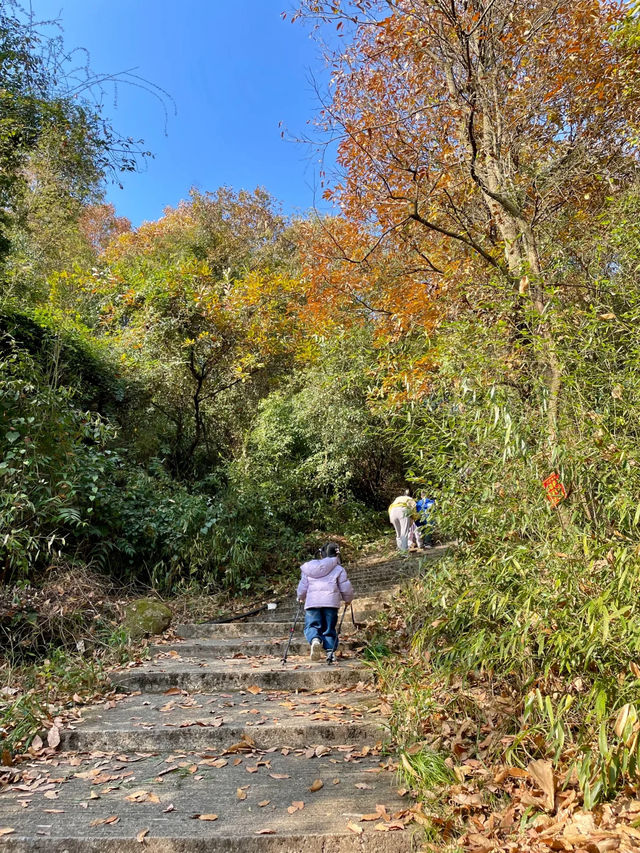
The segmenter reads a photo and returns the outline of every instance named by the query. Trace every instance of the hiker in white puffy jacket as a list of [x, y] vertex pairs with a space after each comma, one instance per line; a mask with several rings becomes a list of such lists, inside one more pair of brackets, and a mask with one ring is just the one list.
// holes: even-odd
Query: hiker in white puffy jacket
[[310, 657], [312, 661], [319, 661], [325, 651], [327, 663], [332, 663], [338, 644], [337, 626], [338, 610], [342, 601], [349, 603], [354, 599], [354, 591], [344, 568], [340, 565], [338, 545], [329, 542], [321, 551], [321, 558], [305, 562], [301, 567], [301, 577], [297, 590], [298, 601], [305, 603], [305, 636], [310, 645]]

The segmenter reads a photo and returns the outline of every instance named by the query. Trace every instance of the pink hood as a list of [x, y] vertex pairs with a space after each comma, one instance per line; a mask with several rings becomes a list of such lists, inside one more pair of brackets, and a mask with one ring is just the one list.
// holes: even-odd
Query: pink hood
[[312, 560], [304, 563], [301, 567], [301, 572], [307, 575], [311, 578], [321, 578], [327, 575], [338, 566], [339, 560], [338, 556], [331, 558], [325, 558], [318, 560]]

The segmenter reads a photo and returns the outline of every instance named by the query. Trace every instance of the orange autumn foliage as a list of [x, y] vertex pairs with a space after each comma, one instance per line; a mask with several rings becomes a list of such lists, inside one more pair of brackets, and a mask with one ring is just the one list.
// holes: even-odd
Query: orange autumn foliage
[[630, 181], [638, 165], [632, 135], [640, 114], [640, 103], [629, 83], [640, 67], [640, 60], [617, 35], [628, 13], [624, 4], [607, 0], [578, 0], [572, 3], [528, 0], [515, 5], [507, 0], [359, 0], [325, 3], [308, 0], [300, 11], [351, 28], [352, 42], [330, 57], [333, 67], [331, 98], [321, 113], [321, 126], [339, 140], [338, 159], [343, 175], [327, 193], [363, 240], [356, 253], [342, 224], [335, 235], [333, 262], [343, 270], [342, 290], [350, 279], [360, 286], [353, 257], [367, 258], [383, 249], [396, 266], [401, 262], [407, 275], [405, 291], [398, 287], [399, 277], [381, 275], [374, 285], [368, 273], [362, 278], [366, 295], [403, 316], [417, 282], [428, 282], [427, 293], [439, 294], [445, 288], [462, 288], [467, 295], [489, 275], [497, 276], [544, 311], [546, 287], [555, 283], [547, 255], [559, 220], [570, 230], [572, 221], [599, 209], [612, 189]]

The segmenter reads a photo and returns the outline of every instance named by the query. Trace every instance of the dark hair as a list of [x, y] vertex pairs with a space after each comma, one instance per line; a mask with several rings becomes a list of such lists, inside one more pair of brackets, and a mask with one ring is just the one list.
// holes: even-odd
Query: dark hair
[[339, 556], [340, 552], [339, 546], [336, 543], [330, 542], [324, 545], [321, 550], [321, 554], [323, 558], [331, 558]]

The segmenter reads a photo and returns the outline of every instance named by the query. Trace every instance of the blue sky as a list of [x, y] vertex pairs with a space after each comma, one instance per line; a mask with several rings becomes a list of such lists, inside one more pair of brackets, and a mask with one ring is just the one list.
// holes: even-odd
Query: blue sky
[[306, 146], [283, 140], [279, 121], [294, 135], [311, 131], [307, 123], [317, 113], [318, 103], [309, 75], [326, 83], [327, 75], [317, 47], [304, 25], [281, 20], [281, 12], [291, 10], [289, 0], [65, 0], [32, 0], [31, 5], [36, 19], [60, 18], [66, 47], [87, 47], [95, 71], [116, 72], [130, 69], [168, 92], [175, 101], [177, 116], [170, 101], [167, 123], [161, 105], [148, 93], [124, 86], [106, 92], [105, 111], [121, 134], [145, 139], [145, 146], [155, 154], [143, 173], [122, 176], [123, 190], [110, 186], [107, 194], [119, 214], [129, 217], [134, 225], [160, 217], [164, 208], [187, 196], [190, 186], [209, 191], [225, 184], [241, 190], [263, 186], [282, 202], [285, 212], [303, 211], [315, 204], [322, 207], [319, 188], [319, 156]]

